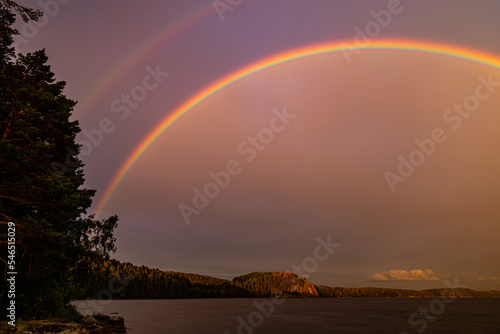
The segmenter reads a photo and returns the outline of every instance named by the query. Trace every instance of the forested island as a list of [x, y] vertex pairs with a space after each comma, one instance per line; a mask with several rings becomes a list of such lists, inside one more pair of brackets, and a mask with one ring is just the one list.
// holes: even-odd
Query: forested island
[[72, 299], [94, 299], [111, 297], [115, 299], [168, 299], [191, 298], [227, 298], [294, 297], [347, 298], [361, 297], [378, 298], [431, 298], [444, 296], [449, 297], [472, 298], [500, 298], [500, 291], [476, 291], [468, 288], [446, 289], [441, 288], [422, 290], [413, 290], [369, 287], [358, 288], [317, 286], [291, 272], [255, 272], [236, 277], [230, 280], [195, 274], [159, 270], [143, 266], [136, 266], [127, 262], [120, 262], [116, 260], [105, 260], [100, 262], [81, 262], [80, 270], [85, 271], [89, 274], [85, 281], [75, 282], [70, 295]]

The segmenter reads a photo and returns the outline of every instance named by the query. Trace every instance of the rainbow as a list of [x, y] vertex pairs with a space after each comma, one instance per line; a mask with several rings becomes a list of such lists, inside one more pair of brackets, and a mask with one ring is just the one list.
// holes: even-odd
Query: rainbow
[[246, 66], [212, 83], [197, 93], [166, 116], [140, 143], [127, 158], [106, 189], [97, 206], [96, 217], [98, 216], [122, 180], [135, 163], [148, 148], [169, 127], [194, 107], [228, 86], [256, 73], [275, 66], [304, 58], [331, 53], [340, 53], [344, 51], [367, 50], [386, 50], [420, 52], [457, 58], [482, 64], [500, 69], [500, 57], [492, 54], [456, 46], [423, 41], [403, 40], [374, 40], [368, 45], [358, 48], [348, 42], [339, 42], [313, 45], [287, 51], [269, 57]]
[[178, 36], [182, 32], [211, 14], [215, 14], [212, 3], [209, 3], [199, 8], [193, 13], [184, 17], [180, 18], [172, 24], [153, 36], [122, 59], [97, 83], [87, 96], [83, 99], [83, 103], [75, 110], [75, 115], [83, 115], [123, 74], [127, 72], [126, 70], [136, 63], [150, 54], [153, 50]]

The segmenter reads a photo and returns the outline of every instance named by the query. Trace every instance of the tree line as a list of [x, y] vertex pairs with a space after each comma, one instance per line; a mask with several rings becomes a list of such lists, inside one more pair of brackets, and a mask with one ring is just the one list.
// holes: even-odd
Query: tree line
[[80, 270], [87, 272], [86, 279], [73, 282], [70, 295], [71, 299], [99, 298], [105, 290], [112, 293], [106, 293], [106, 298], [121, 299], [163, 299], [198, 298], [221, 298], [250, 297], [254, 295], [227, 280], [201, 275], [168, 271], [163, 271], [143, 266], [136, 266], [128, 262], [120, 262], [116, 260], [110, 260], [94, 261], [89, 258], [80, 263]]
[[[99, 298], [101, 291], [117, 291], [117, 294], [105, 296], [117, 299], [165, 299], [188, 298], [232, 298], [265, 297], [275, 296], [277, 291], [283, 292], [298, 291], [294, 294], [286, 294], [286, 297], [310, 297], [311, 295], [304, 290], [300, 291], [300, 287], [311, 283], [293, 273], [287, 272], [255, 272], [236, 277], [230, 280], [195, 274], [167, 271], [149, 268], [145, 266], [136, 266], [128, 262], [120, 262], [116, 260], [105, 260], [98, 262], [88, 262], [89, 268], [92, 273], [92, 279], [81, 282], [80, 286], [75, 285], [72, 295], [72, 299]], [[444, 296], [449, 297], [500, 297], [500, 291], [475, 291], [470, 289], [460, 288], [452, 290], [447, 289], [412, 290], [368, 287], [363, 288], [333, 287], [313, 285], [318, 292], [319, 297], [328, 298], [354, 298], [358, 297], [381, 298], [405, 298], [420, 297], [431, 298]]]
[[466, 288], [446, 289], [448, 288], [440, 289], [412, 290], [400, 289], [367, 287], [359, 288], [339, 287], [317, 286], [321, 297], [340, 298], [366, 297], [369, 298], [432, 298], [445, 297], [452, 298], [456, 297], [463, 298], [500, 298], [500, 291], [495, 290], [491, 291], [477, 291]]

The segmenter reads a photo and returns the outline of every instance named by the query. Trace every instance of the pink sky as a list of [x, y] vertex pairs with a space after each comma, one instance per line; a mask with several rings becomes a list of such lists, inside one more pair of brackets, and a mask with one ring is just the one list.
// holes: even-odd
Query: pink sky
[[[405, 288], [444, 287], [443, 279], [457, 277], [460, 283], [474, 289], [500, 289], [499, 255], [500, 137], [498, 130], [500, 99], [500, 70], [480, 64], [430, 54], [364, 50], [349, 61], [341, 54], [308, 58], [264, 71], [230, 86], [200, 104], [160, 136], [133, 167], [103, 210], [103, 215], [119, 214], [117, 259], [164, 269], [193, 272], [227, 278], [253, 271], [290, 270], [312, 256], [318, 239], [329, 236], [341, 246], [307, 275], [313, 283], [337, 286], [381, 286]], [[67, 81], [66, 94], [79, 102], [73, 115], [88, 134], [110, 120], [109, 130], [84, 158], [88, 186], [97, 189], [96, 203], [125, 159], [156, 124], [202, 88], [237, 69], [282, 51], [319, 43], [338, 41], [353, 42], [358, 30], [375, 20], [372, 12], [388, 11], [387, 1], [332, 2], [328, 1], [244, 1], [232, 10], [219, 15], [210, 1], [71, 1], [54, 10], [46, 24], [17, 48], [24, 53], [45, 47], [57, 79]], [[373, 38], [415, 39], [456, 45], [500, 55], [500, 43], [498, 39], [500, 3], [460, 1], [433, 3], [401, 1], [388, 23]], [[178, 204], [192, 204], [195, 188], [201, 189], [212, 180], [209, 173], [226, 170], [229, 161], [236, 161], [241, 169], [219, 193], [186, 224]], [[403, 182], [388, 184], [384, 172], [398, 173], [400, 155], [407, 160], [418, 147], [415, 142], [433, 140], [435, 147]], [[479, 105], [468, 104], [475, 111], [446, 111], [457, 104], [472, 103], [481, 84]], [[145, 47], [160, 31], [174, 31], [158, 44]], [[100, 83], [109, 79], [118, 63], [122, 65], [108, 86], [93, 95]], [[284, 107], [291, 116], [285, 124], [272, 120]], [[267, 143], [252, 147], [250, 135], [268, 139]], [[128, 105], [123, 98], [124, 94], [137, 97]], [[169, 75], [152, 76], [156, 68]], [[142, 58], [130, 56], [146, 49]]]

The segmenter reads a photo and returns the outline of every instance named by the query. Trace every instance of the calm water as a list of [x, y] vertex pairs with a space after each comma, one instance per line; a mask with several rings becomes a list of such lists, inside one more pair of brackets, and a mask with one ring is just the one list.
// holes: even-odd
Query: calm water
[[500, 333], [500, 299], [457, 299], [448, 304], [438, 299], [324, 299], [285, 299], [282, 304], [274, 304], [272, 299], [202, 299], [180, 300], [113, 300], [104, 305], [102, 301], [77, 301], [73, 302], [80, 310], [97, 311], [106, 314], [117, 313], [125, 318], [125, 323], [130, 334], [139, 333], [209, 333], [227, 334], [242, 333], [248, 334], [287, 333], [405, 333]]

